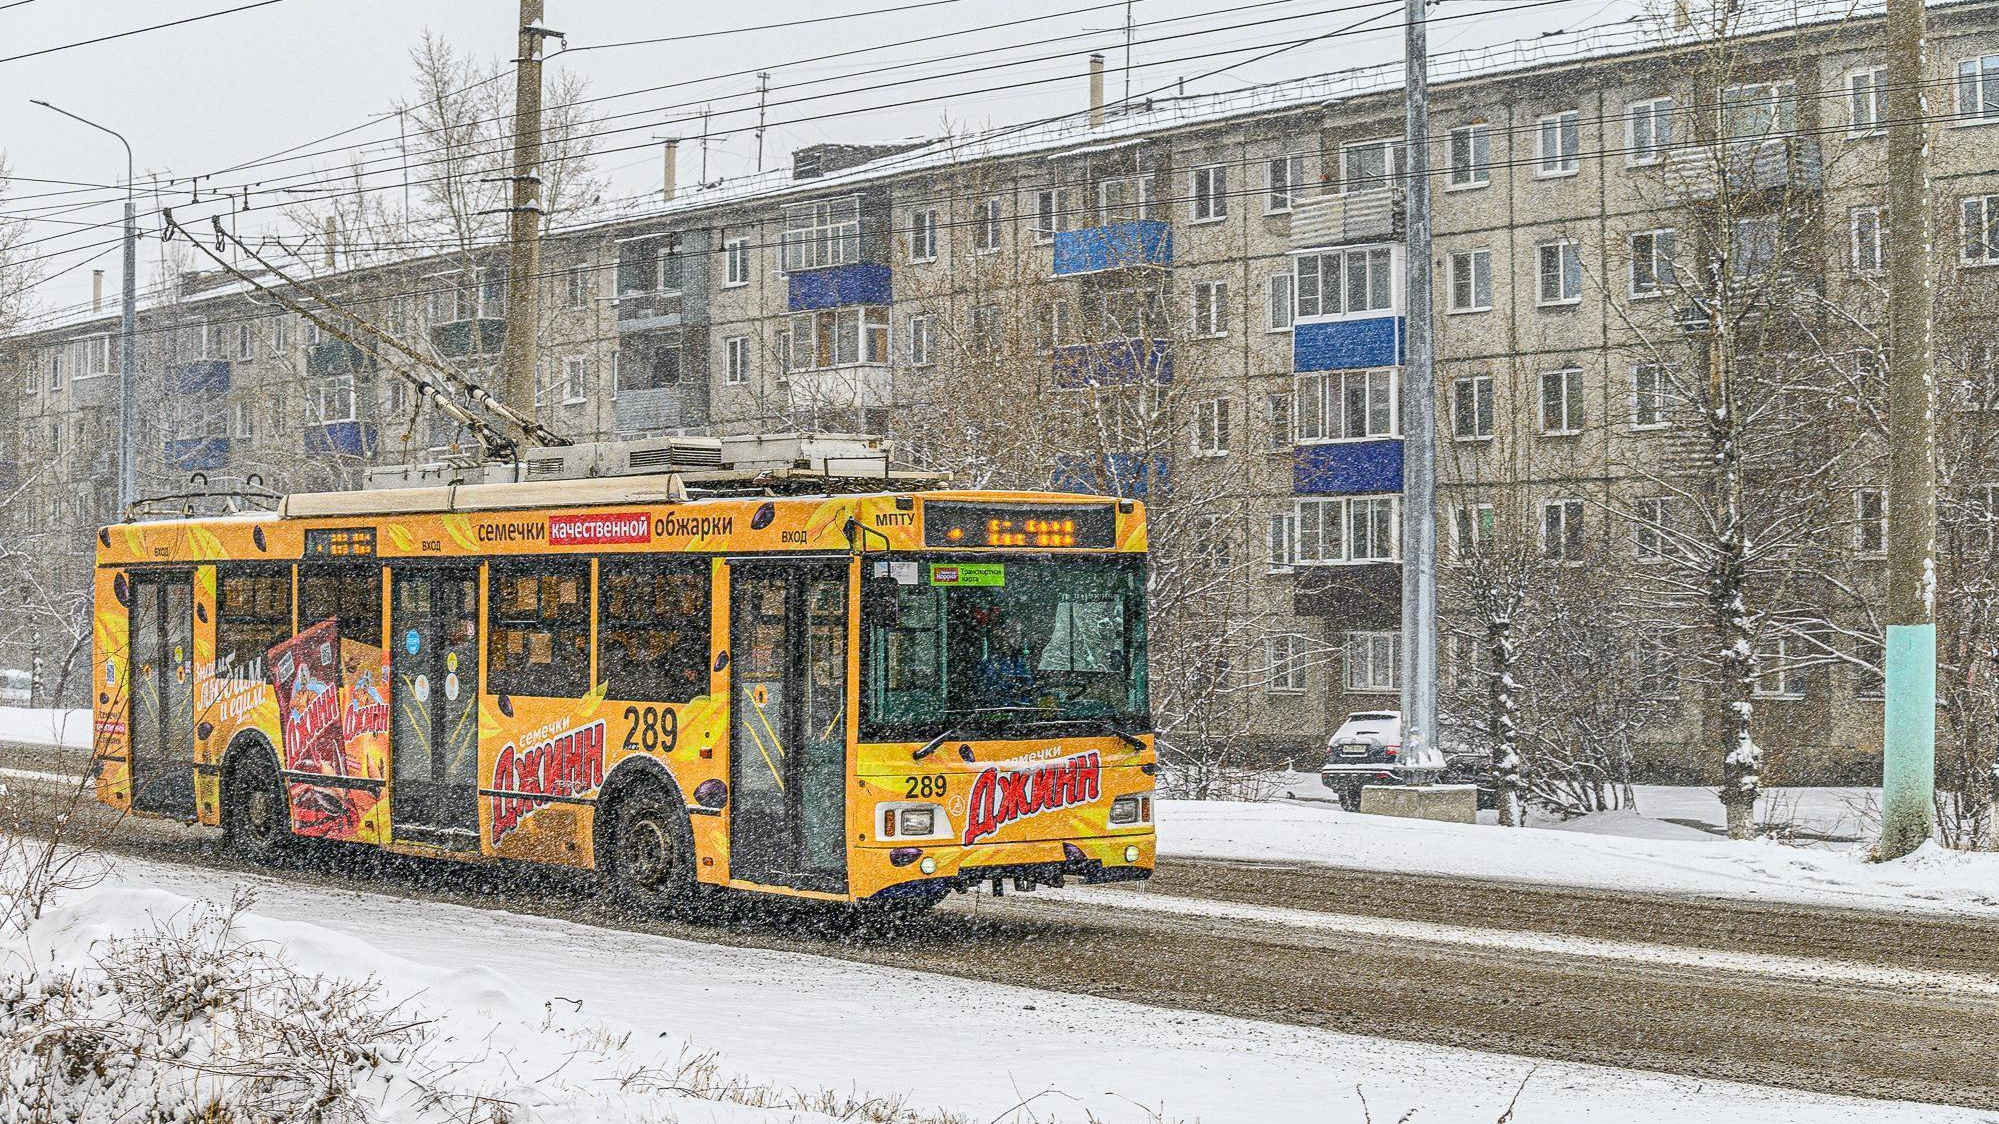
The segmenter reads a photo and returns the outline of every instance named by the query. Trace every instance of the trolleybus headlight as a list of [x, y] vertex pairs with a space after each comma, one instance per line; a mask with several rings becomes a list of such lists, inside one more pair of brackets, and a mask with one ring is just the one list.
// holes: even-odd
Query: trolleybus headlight
[[1118, 797], [1113, 800], [1109, 814], [1109, 823], [1113, 826], [1134, 826], [1151, 822], [1152, 793], [1148, 793], [1132, 794]]
[[1138, 847], [1134, 845], [1125, 847], [1124, 856], [1126, 863], [1134, 863], [1138, 860], [1140, 852]]
[[935, 833], [936, 809], [932, 807], [902, 808], [897, 814], [898, 832], [901, 836], [927, 836]]
[[898, 803], [882, 806], [880, 814], [880, 837], [884, 840], [935, 838], [941, 832], [948, 835], [948, 823], [941, 815], [942, 809], [931, 803]]

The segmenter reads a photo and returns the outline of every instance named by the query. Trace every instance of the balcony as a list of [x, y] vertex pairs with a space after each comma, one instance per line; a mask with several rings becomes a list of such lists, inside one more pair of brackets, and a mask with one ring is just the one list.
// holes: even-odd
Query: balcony
[[433, 326], [430, 330], [432, 341], [440, 354], [452, 358], [499, 353], [503, 348], [506, 324], [504, 318], [480, 318], [474, 320], [456, 321]]
[[1144, 500], [1164, 493], [1170, 488], [1171, 466], [1169, 458], [1161, 454], [1129, 453], [1112, 453], [1100, 456], [1067, 455], [1059, 457], [1050, 477], [1049, 490]]
[[168, 469], [180, 472], [211, 471], [225, 467], [229, 461], [230, 441], [227, 437], [203, 437], [190, 439], [169, 441], [165, 443], [164, 458]]
[[1053, 272], [1055, 276], [1075, 276], [1125, 268], [1170, 266], [1172, 262], [1172, 233], [1169, 225], [1163, 220], [1136, 220], [1055, 233], [1053, 244]]
[[330, 339], [309, 346], [306, 351], [307, 373], [312, 376], [333, 376], [353, 374], [372, 369], [374, 365], [373, 358], [356, 346], [337, 339]]
[[217, 359], [200, 359], [170, 367], [167, 373], [167, 385], [169, 392], [176, 394], [196, 394], [218, 392], [226, 392], [230, 387], [231, 365], [228, 361]]
[[1399, 439], [1332, 442], [1299, 446], [1294, 454], [1294, 493], [1304, 495], [1354, 495], [1398, 493], [1403, 489], [1403, 441]]
[[891, 300], [891, 270], [886, 264], [863, 262], [790, 273], [788, 277], [788, 308], [794, 312], [811, 311], [858, 304], [888, 304]]
[[304, 432], [304, 445], [306, 453], [314, 455], [339, 455], [366, 457], [374, 454], [378, 441], [378, 427], [373, 423], [343, 421], [307, 428]]
[[1293, 328], [1294, 370], [1298, 372], [1352, 369], [1402, 365], [1402, 317], [1389, 315], [1348, 319], [1296, 322]]
[[1335, 631], [1400, 631], [1401, 586], [1401, 564], [1392, 561], [1333, 566], [1300, 566], [1295, 573], [1293, 613], [1299, 616], [1324, 618], [1330, 621]]
[[1816, 139], [1805, 137], [1782, 137], [1761, 141], [1735, 141], [1720, 145], [1691, 145], [1670, 150], [1662, 170], [1666, 191], [1674, 202], [1710, 200], [1717, 196], [1717, 185], [1725, 182], [1729, 193], [1744, 194], [1792, 190], [1817, 191], [1823, 188], [1822, 154]]
[[1316, 196], [1294, 201], [1290, 222], [1290, 243], [1293, 249], [1325, 247], [1353, 243], [1400, 242], [1404, 234], [1404, 199], [1400, 188], [1381, 188], [1340, 194]]
[[1173, 375], [1172, 340], [1134, 338], [1053, 348], [1052, 356], [1054, 385], [1062, 389], [1120, 386], [1147, 383], [1161, 385], [1171, 382]]
[[790, 372], [786, 377], [788, 399], [792, 410], [799, 411], [869, 409], [886, 408], [891, 404], [893, 373], [890, 367], [875, 365], [856, 365], [829, 369]]

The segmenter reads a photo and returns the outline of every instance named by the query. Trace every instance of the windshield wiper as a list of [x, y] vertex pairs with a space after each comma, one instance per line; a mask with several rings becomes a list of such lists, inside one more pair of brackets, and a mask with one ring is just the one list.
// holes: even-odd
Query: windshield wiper
[[1142, 751], [1148, 748], [1144, 741], [1129, 731], [1108, 718], [1087, 716], [1061, 717], [1030, 724], [1036, 726], [1061, 725], [1086, 725], [1095, 727], [1117, 737], [1136, 750]]
[[[945, 730], [912, 754], [912, 761], [921, 761], [933, 753], [947, 741], [959, 736], [956, 726], [948, 726]], [[943, 712], [948, 716], [973, 715], [990, 712], [1039, 711], [1042, 708], [1026, 706], [986, 706], [949, 710]]]

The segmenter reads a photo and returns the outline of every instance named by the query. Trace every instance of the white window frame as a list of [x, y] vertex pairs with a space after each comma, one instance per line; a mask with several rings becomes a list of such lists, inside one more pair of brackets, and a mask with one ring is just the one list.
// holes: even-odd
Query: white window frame
[[1449, 275], [1448, 315], [1492, 312], [1492, 286], [1491, 253], [1490, 249], [1480, 248], [1451, 252], [1448, 259]]
[[[1342, 655], [1344, 685], [1347, 693], [1394, 693], [1400, 691], [1401, 637], [1399, 632], [1371, 631], [1354, 631], [1346, 633]], [[1357, 659], [1356, 654], [1366, 652], [1365, 661]]]
[[1289, 213], [1293, 208], [1296, 200], [1302, 196], [1304, 185], [1304, 155], [1296, 153], [1290, 153], [1265, 160], [1265, 199], [1264, 214], [1269, 215]]
[[1629, 263], [1627, 292], [1631, 299], [1652, 299], [1666, 295], [1668, 286], [1675, 276], [1674, 260], [1677, 247], [1677, 232], [1675, 228], [1655, 228], [1634, 232], [1628, 236]]
[[571, 309], [589, 308], [593, 294], [591, 267], [585, 264], [569, 266], [565, 272], [565, 307]]
[[738, 335], [725, 338], [725, 385], [745, 386], [750, 380], [752, 360], [752, 338], [747, 335]]
[[[1151, 191], [1151, 177], [1148, 173], [1106, 177], [1096, 184], [1096, 202], [1100, 220], [1105, 225], [1122, 222], [1151, 220], [1156, 217]], [[1134, 192], [1134, 198], [1112, 202], [1112, 193], [1128, 188]]]
[[[1585, 401], [1587, 392], [1582, 368], [1574, 366], [1541, 371], [1538, 378], [1539, 395], [1537, 399], [1539, 419], [1539, 435], [1545, 437], [1564, 437], [1580, 435], [1586, 425]], [[1550, 386], [1560, 386], [1560, 414], [1558, 426], [1550, 427], [1549, 394]]]
[[1191, 334], [1198, 338], [1220, 338], [1229, 335], [1229, 283], [1224, 280], [1203, 280], [1192, 283], [1192, 309]]
[[271, 352], [277, 356], [287, 356], [293, 350], [293, 318], [287, 315], [280, 315], [270, 319], [271, 331]]
[[[1724, 88], [1721, 105], [1722, 119], [1721, 134], [1725, 142], [1736, 144], [1755, 144], [1790, 135], [1797, 130], [1796, 82], [1786, 81], [1740, 84]], [[1738, 114], [1748, 114], [1764, 120], [1759, 132], [1737, 133]]]
[[1269, 274], [1266, 278], [1266, 332], [1291, 332], [1295, 316], [1294, 292], [1295, 276], [1290, 270]]
[[1475, 190], [1491, 185], [1490, 124], [1484, 121], [1476, 121], [1451, 129], [1447, 144], [1447, 191]]
[[1642, 167], [1658, 164], [1674, 143], [1676, 102], [1671, 96], [1660, 96], [1628, 103], [1625, 111], [1626, 167]]
[[1969, 267], [1981, 267], [1999, 264], [1999, 194], [1961, 197], [1959, 206], [1961, 247], [1959, 265]]
[[1634, 517], [1632, 534], [1635, 561], [1641, 564], [1653, 564], [1665, 562], [1670, 557], [1671, 543], [1669, 532], [1672, 525], [1673, 505], [1672, 498], [1667, 496], [1650, 496], [1636, 499], [1633, 504]]
[[1192, 438], [1192, 451], [1194, 456], [1204, 458], [1226, 457], [1230, 450], [1231, 400], [1226, 397], [1216, 397], [1195, 402]]
[[930, 314], [912, 314], [907, 319], [909, 362], [912, 367], [927, 367], [934, 364], [934, 320]]
[[[1293, 419], [1296, 444], [1318, 444], [1389, 439], [1400, 436], [1400, 367], [1301, 372], [1294, 376]], [[1359, 433], [1349, 432], [1347, 402], [1357, 392], [1363, 404]]]
[[1496, 416], [1496, 380], [1490, 373], [1455, 377], [1452, 382], [1451, 403], [1451, 427], [1454, 440], [1462, 442], [1490, 441], [1494, 439]]
[[256, 341], [254, 325], [247, 321], [238, 321], [233, 326], [234, 346], [231, 358], [237, 362], [254, 362], [256, 357]]
[[910, 215], [908, 258], [911, 263], [929, 263], [937, 261], [937, 210], [933, 208], [925, 208], [912, 211]]
[[1038, 244], [1048, 244], [1053, 242], [1056, 234], [1067, 229], [1069, 212], [1068, 187], [1052, 187], [1037, 190], [1036, 199], [1036, 224], [1032, 232], [1034, 241]]
[[[1959, 60], [1955, 69], [1954, 98], [1955, 118], [1952, 124], [1957, 127], [1984, 125], [1999, 123], [1999, 53]], [[1968, 102], [1973, 108], [1967, 110]]]
[[[1374, 244], [1304, 253], [1293, 255], [1294, 282], [1293, 286], [1294, 320], [1324, 320], [1373, 317], [1400, 311], [1404, 275], [1399, 245]], [[1357, 266], [1365, 272], [1367, 305], [1355, 309], [1350, 303], [1352, 270]], [[1327, 261], [1337, 263], [1329, 271]], [[1308, 290], [1315, 295], [1308, 299], [1305, 295]]]
[[[1735, 219], [1732, 229], [1729, 250], [1729, 267], [1734, 277], [1745, 279], [1764, 276], [1777, 270], [1784, 255], [1784, 234], [1778, 216], [1760, 215]], [[1760, 251], [1767, 246], [1767, 256], [1760, 252], [1752, 256], [1745, 251], [1752, 248]]]
[[[1580, 555], [1587, 551], [1585, 501], [1579, 498], [1565, 497], [1540, 501], [1538, 532], [1541, 557], [1545, 560], [1567, 565], [1580, 565], [1584, 560]], [[1560, 518], [1550, 519], [1557, 512]]]
[[[1543, 308], [1573, 306], [1581, 303], [1583, 279], [1579, 242], [1572, 239], [1558, 238], [1538, 243], [1536, 249], [1537, 273], [1537, 307]], [[1552, 276], [1557, 285], [1554, 296], [1550, 296], [1549, 283]], [[1550, 253], [1554, 254], [1555, 269], [1550, 271]], [[1572, 280], [1574, 287], [1573, 292], [1569, 291]]]
[[1224, 164], [1211, 164], [1192, 168], [1190, 172], [1190, 224], [1200, 224], [1224, 221], [1229, 214], [1227, 178], [1228, 166]]
[[1887, 72], [1886, 68], [1877, 66], [1851, 70], [1845, 76], [1845, 86], [1849, 137], [1865, 137], [1881, 135], [1884, 130], [1884, 85]]
[[1877, 205], [1850, 208], [1849, 213], [1849, 253], [1852, 272], [1859, 276], [1876, 276], [1885, 272], [1885, 207]]
[[1886, 489], [1877, 486], [1855, 487], [1853, 499], [1854, 523], [1852, 545], [1856, 555], [1865, 558], [1884, 557], [1887, 551], [1887, 522]]
[[1360, 565], [1400, 561], [1400, 496], [1395, 494], [1330, 497], [1301, 497], [1294, 502], [1297, 534], [1296, 566]]
[[784, 225], [780, 237], [782, 271], [788, 273], [858, 263], [861, 257], [860, 198], [857, 194], [783, 206], [782, 210]]
[[112, 373], [112, 342], [108, 333], [83, 338], [74, 344], [73, 360], [70, 366], [71, 383], [107, 376]]
[[[1634, 431], [1652, 431], [1668, 428], [1671, 424], [1668, 409], [1670, 402], [1666, 365], [1657, 363], [1638, 363], [1631, 366], [1631, 415], [1630, 428]], [[1648, 392], [1650, 396], [1648, 420]]]
[[971, 232], [973, 252], [977, 254], [995, 254], [1001, 249], [1003, 242], [1003, 200], [998, 195], [975, 201]]
[[[1407, 160], [1406, 137], [1385, 137], [1362, 141], [1348, 142], [1341, 145], [1340, 154], [1341, 183], [1340, 194], [1344, 195], [1398, 186], [1406, 178]], [[1355, 177], [1351, 171], [1350, 158], [1364, 154], [1371, 150], [1379, 150], [1384, 169], [1380, 176]]]
[[1476, 502], [1456, 505], [1452, 507], [1451, 530], [1452, 557], [1459, 562], [1470, 561], [1483, 547], [1496, 526], [1496, 512], [1493, 503]]
[[1536, 123], [1536, 153], [1534, 179], [1562, 178], [1578, 175], [1580, 168], [1580, 111], [1575, 108], [1541, 116]]
[[1759, 653], [1759, 671], [1752, 692], [1754, 697], [1776, 699], [1803, 699], [1807, 697], [1807, 685], [1804, 681], [1804, 668], [1789, 667], [1791, 643], [1788, 637], [1778, 637], [1768, 643], [1774, 646]]
[[747, 286], [751, 280], [750, 247], [747, 237], [725, 240], [724, 247], [725, 271], [724, 288], [733, 288]]
[[[313, 420], [316, 425], [328, 425], [357, 421], [354, 375], [349, 374], [322, 377], [311, 389], [314, 411]], [[339, 408], [344, 401], [344, 410]]]
[[571, 355], [563, 357], [561, 392], [561, 403], [565, 405], [581, 404], [587, 401], [590, 378], [590, 358], [583, 355]]
[[890, 363], [888, 321], [889, 311], [886, 305], [847, 306], [791, 314], [785, 322], [789, 338], [789, 352], [785, 371], [794, 372], [884, 366]]
[[1267, 541], [1268, 547], [1268, 573], [1291, 573], [1295, 571], [1296, 555], [1297, 516], [1295, 510], [1286, 510], [1270, 515]]
[[1972, 509], [1967, 513], [1971, 524], [1969, 544], [1975, 555], [1990, 558], [1999, 553], [1999, 482], [1972, 486]]
[[1267, 635], [1264, 640], [1265, 652], [1269, 673], [1265, 685], [1266, 692], [1272, 694], [1303, 694], [1307, 688], [1305, 661], [1309, 653], [1309, 639], [1297, 633], [1285, 632]]

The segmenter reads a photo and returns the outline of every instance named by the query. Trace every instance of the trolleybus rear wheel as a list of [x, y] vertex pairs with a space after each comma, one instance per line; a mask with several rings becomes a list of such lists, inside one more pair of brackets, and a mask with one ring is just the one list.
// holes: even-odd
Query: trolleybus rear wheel
[[283, 783], [274, 763], [266, 753], [251, 751], [236, 762], [226, 778], [223, 820], [226, 844], [256, 859], [269, 860], [281, 853], [293, 840]]
[[649, 784], [621, 798], [615, 806], [607, 885], [614, 900], [626, 908], [641, 911], [667, 910], [686, 911], [693, 903], [697, 890], [694, 872], [692, 839], [683, 808], [677, 807], [659, 786]]

